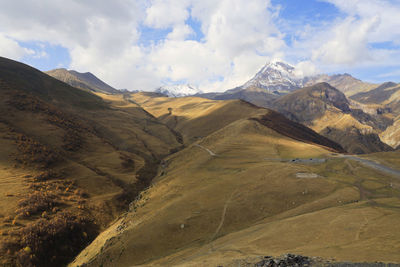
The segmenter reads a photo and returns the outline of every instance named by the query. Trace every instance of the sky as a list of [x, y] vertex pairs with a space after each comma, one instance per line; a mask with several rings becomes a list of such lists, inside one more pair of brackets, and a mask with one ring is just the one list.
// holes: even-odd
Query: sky
[[40, 0], [0, 0], [0, 56], [20, 61], [44, 71], [56, 68], [73, 69], [82, 72], [91, 72], [115, 88], [133, 90], [152, 90], [160, 86], [187, 83], [205, 92], [227, 90], [243, 84], [269, 61], [279, 59], [296, 66], [303, 75], [313, 75], [319, 73], [348, 73], [365, 81], [378, 83], [388, 81], [400, 82], [400, 0], [183, 0]]

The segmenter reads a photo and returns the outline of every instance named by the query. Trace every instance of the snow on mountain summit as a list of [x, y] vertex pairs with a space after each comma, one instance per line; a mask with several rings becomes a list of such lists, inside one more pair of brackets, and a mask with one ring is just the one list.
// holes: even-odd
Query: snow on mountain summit
[[257, 87], [266, 89], [271, 92], [276, 91], [282, 92], [286, 91], [292, 91], [299, 88], [303, 86], [303, 78], [298, 75], [295, 67], [287, 63], [282, 62], [278, 61], [271, 61], [264, 66], [252, 79], [245, 83], [242, 87], [244, 89], [251, 87]]
[[156, 89], [155, 92], [164, 94], [169, 96], [170, 97], [181, 97], [193, 95], [200, 93], [202, 93], [200, 90], [188, 84], [182, 84], [178, 85], [168, 85], [162, 86]]

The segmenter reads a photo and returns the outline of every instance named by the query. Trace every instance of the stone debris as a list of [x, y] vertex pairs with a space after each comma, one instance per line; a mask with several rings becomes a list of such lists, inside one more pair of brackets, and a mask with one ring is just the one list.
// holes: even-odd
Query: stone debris
[[262, 256], [251, 258], [236, 260], [228, 264], [220, 265], [216, 265], [219, 267], [308, 267], [306, 266], [313, 267], [400, 267], [400, 264], [391, 263], [373, 262], [369, 263], [345, 262], [337, 262], [333, 259], [329, 260], [316, 257], [309, 257], [300, 255], [292, 254], [285, 254], [278, 257], [266, 256]]
[[286, 254], [281, 257], [277, 258], [274, 258], [270, 256], [265, 256], [264, 259], [259, 262], [255, 264], [255, 267], [283, 267], [290, 266], [294, 267], [307, 266], [311, 266], [311, 259], [307, 257], [299, 255], [290, 254]]
[[312, 173], [296, 173], [296, 177], [299, 178], [318, 178], [319, 176], [318, 174]]

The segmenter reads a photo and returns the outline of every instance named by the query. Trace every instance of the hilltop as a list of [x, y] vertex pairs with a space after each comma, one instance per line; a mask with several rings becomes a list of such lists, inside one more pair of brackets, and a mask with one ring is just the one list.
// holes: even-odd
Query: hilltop
[[74, 87], [95, 92], [114, 94], [119, 93], [118, 90], [103, 82], [90, 72], [82, 73], [72, 70], [67, 70], [63, 68], [59, 69], [56, 69], [45, 72], [47, 74]]

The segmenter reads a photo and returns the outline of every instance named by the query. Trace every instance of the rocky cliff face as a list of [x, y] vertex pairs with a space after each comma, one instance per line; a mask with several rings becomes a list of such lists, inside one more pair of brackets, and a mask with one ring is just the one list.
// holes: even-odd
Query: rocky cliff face
[[344, 94], [327, 83], [322, 83], [312, 86], [303, 88], [289, 94], [281, 97], [273, 103], [273, 108], [293, 120], [305, 124], [324, 136], [338, 143], [349, 152], [357, 154], [391, 150], [391, 148], [380, 140], [378, 133], [382, 130], [387, 127], [387, 122], [369, 114], [365, 113], [360, 109], [351, 109], [349, 101]]

